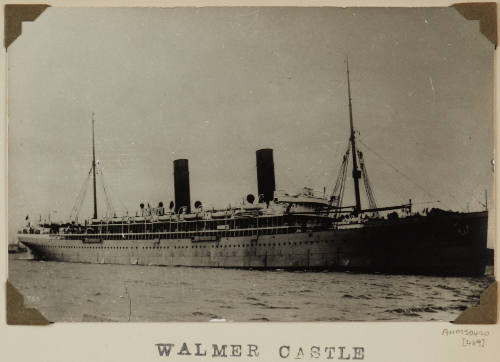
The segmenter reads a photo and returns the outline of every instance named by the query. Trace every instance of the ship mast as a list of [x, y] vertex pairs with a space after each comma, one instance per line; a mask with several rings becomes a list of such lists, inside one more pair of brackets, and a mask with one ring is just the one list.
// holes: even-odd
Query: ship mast
[[361, 176], [361, 172], [358, 168], [358, 163], [356, 150], [355, 139], [355, 133], [353, 125], [352, 107], [352, 103], [350, 86], [349, 71], [348, 58], [346, 58], [347, 68], [348, 97], [349, 103], [349, 112], [350, 128], [351, 132], [350, 137], [350, 141], [352, 149], [353, 169], [352, 174], [354, 182], [354, 187], [356, 203], [354, 213], [356, 215], [360, 212], [361, 208], [360, 194], [359, 187], [359, 179]]
[[94, 131], [94, 113], [92, 113], [92, 153], [93, 159], [92, 163], [93, 177], [93, 194], [94, 208], [93, 219], [97, 219], [97, 206], [96, 185], [96, 169], [95, 152]]

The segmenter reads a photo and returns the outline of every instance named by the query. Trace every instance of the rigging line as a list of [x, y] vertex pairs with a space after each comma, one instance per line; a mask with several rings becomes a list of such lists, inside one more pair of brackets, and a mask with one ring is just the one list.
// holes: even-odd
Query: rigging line
[[426, 204], [439, 203], [441, 202], [438, 200], [434, 200], [436, 201], [431, 201], [417, 202], [413, 202], [412, 205]]
[[103, 185], [103, 190], [105, 195], [106, 205], [107, 210], [106, 211], [109, 217], [113, 217], [114, 213], [113, 207], [110, 200], [105, 186], [103, 182], [102, 187]]
[[[122, 199], [118, 198], [117, 199], [123, 210], [125, 215], [128, 215], [128, 210], [124, 203], [123, 203]], [[122, 215], [123, 217], [123, 214]]]
[[340, 191], [342, 187], [343, 181], [343, 175], [345, 167], [344, 168], [345, 163], [343, 163], [339, 173], [339, 176], [337, 180], [336, 186], [330, 198], [330, 206], [334, 204], [334, 202], [337, 208], [340, 202]]
[[88, 188], [88, 181], [90, 177], [90, 175], [92, 171], [92, 167], [91, 167], [88, 174], [81, 187], [74, 204], [72, 210], [71, 208], [70, 216], [70, 220], [74, 219], [73, 218], [74, 213], [76, 218], [77, 217], [79, 213], [80, 208], [86, 193], [86, 189]]
[[[102, 171], [102, 176], [103, 184], [105, 188], [106, 196], [109, 200], [110, 205], [113, 213], [114, 215], [116, 212], [114, 206], [112, 202], [112, 198], [108, 196], [108, 193], [111, 194], [110, 188], [108, 184], [105, 181], [104, 173]], [[118, 199], [124, 208], [126, 210], [125, 206], [123, 204], [120, 199]]]
[[342, 183], [345, 161], [344, 161], [341, 166], [335, 185], [332, 192], [332, 197], [336, 197], [337, 196], [339, 191], [342, 184]]
[[336, 216], [335, 214], [336, 219], [340, 214], [341, 210], [340, 209], [341, 205], [342, 207], [345, 189], [346, 174], [347, 174], [348, 161], [347, 161], [344, 166], [343, 174], [343, 178], [342, 182], [341, 189], [339, 197], [339, 201]]
[[77, 220], [81, 210], [83, 203], [85, 199], [88, 188], [90, 177], [90, 171], [86, 181], [86, 186], [83, 193], [77, 209], [76, 211], [75, 220]]
[[104, 215], [104, 217], [108, 217], [109, 215], [109, 205], [104, 188], [104, 187], [101, 182], [102, 191], [103, 190], [105, 206], [106, 206], [106, 211]]
[[[105, 201], [106, 211], [106, 216], [109, 216], [111, 207], [110, 206], [108, 196], [106, 192], [106, 189], [104, 184], [104, 180], [102, 180], [101, 184], [103, 191]], [[102, 168], [101, 170], [100, 168], [98, 173], [101, 177], [99, 178], [103, 179], [102, 174]]]
[[[357, 139], [368, 149], [372, 152], [378, 157], [385, 162], [394, 170], [399, 174], [405, 178], [429, 196], [433, 198], [435, 198], [435, 196], [430, 193], [424, 188], [411, 179], [411, 178], [402, 172], [394, 166], [387, 160], [371, 148], [364, 142], [359, 138]], [[454, 198], [456, 197], [451, 196]]]
[[336, 181], [332, 192], [332, 196], [336, 195], [339, 189], [341, 183], [342, 177], [342, 172], [344, 172], [344, 165], [350, 160], [348, 160], [350, 149], [350, 142], [348, 142], [347, 150], [344, 154], [341, 165], [340, 166]]
[[[109, 189], [110, 195], [112, 190], [111, 189], [107, 183], [105, 181], [104, 174], [102, 170], [101, 168], [101, 174], [103, 182], [103, 184], [104, 184], [108, 185], [106, 187], [108, 191]], [[123, 202], [120, 198], [117, 198], [117, 199], [121, 205], [126, 214], [128, 214], [128, 210], [127, 208]], [[113, 208], [113, 212], [115, 212], [114, 207]]]
[[88, 187], [86, 187], [81, 201], [75, 217], [75, 219], [78, 219], [78, 217], [80, 213], [83, 203], [84, 200], [88, 189]]
[[80, 189], [78, 193], [72, 208], [70, 212], [70, 219], [74, 218], [73, 217], [73, 215], [76, 211], [77, 206], [83, 192], [83, 189], [85, 185], [86, 182], [86, 178]]
[[[342, 179], [342, 183], [339, 198], [339, 202], [338, 206], [341, 207], [342, 207], [343, 203], [343, 200], [345, 192], [346, 187], [345, 186], [346, 178], [348, 163], [347, 161], [344, 167]], [[338, 209], [339, 211], [341, 210], [339, 209]]]
[[368, 196], [373, 206], [373, 208], [377, 208], [375, 196], [371, 184], [366, 167], [366, 164], [363, 158], [363, 168], [364, 178], [367, 189]]
[[341, 191], [345, 185], [345, 176], [349, 159], [350, 146], [348, 142], [348, 146], [343, 158], [337, 177], [329, 202], [329, 209], [335, 201], [336, 206], [341, 205]]
[[[346, 156], [342, 156], [342, 161], [338, 167], [337, 176], [335, 180], [335, 182], [330, 182], [328, 185], [328, 189], [332, 188], [332, 184], [333, 186], [332, 193], [329, 195], [333, 195], [335, 191], [338, 186], [337, 183], [338, 185], [340, 175], [340, 171], [342, 170], [343, 165], [345, 161], [344, 158]], [[349, 143], [347, 143], [347, 150], [349, 150]]]
[[474, 194], [471, 194], [470, 197], [480, 205], [484, 207], [486, 207], [486, 202], [485, 204], [484, 200], [482, 201], [475, 197]]
[[340, 208], [342, 206], [345, 189], [345, 185], [347, 170], [348, 165], [349, 161], [349, 147], [344, 157], [344, 159], [341, 170], [340, 171], [340, 180], [336, 206], [337, 206], [334, 216], [336, 218], [338, 217], [341, 211]]
[[368, 174], [362, 152], [358, 150], [358, 154], [360, 162], [361, 172], [362, 170], [363, 181], [370, 208], [372, 209], [376, 209], [377, 208], [375, 199], [371, 186], [368, 176]]
[[101, 168], [100, 173], [101, 175], [103, 188], [107, 204], [108, 208], [111, 213], [111, 216], [114, 216], [115, 212], [114, 208], [110, 199], [107, 192], [106, 185], [105, 181], [104, 176], [103, 170]]

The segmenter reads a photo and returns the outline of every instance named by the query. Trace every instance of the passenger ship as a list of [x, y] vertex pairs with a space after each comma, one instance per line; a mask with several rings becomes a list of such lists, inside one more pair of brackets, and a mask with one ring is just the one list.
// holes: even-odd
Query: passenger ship
[[[353, 124], [349, 69], [347, 69], [350, 133], [347, 149], [331, 197], [317, 197], [310, 188], [293, 195], [275, 190], [273, 149], [261, 149], [256, 152], [258, 196], [248, 195], [242, 206], [208, 210], [198, 200], [192, 207], [190, 197], [188, 159], [174, 160], [174, 182], [175, 200], [166, 207], [161, 201], [156, 208], [140, 204], [140, 214], [134, 217], [98, 218], [97, 213], [95, 148], [94, 143], [94, 122], [92, 118], [92, 165], [94, 208], [93, 218], [82, 223], [75, 221], [64, 223], [42, 223], [36, 227], [29, 226], [18, 234], [19, 241], [28, 247], [37, 259], [70, 262], [231, 268], [316, 270], [333, 270], [389, 273], [480, 276], [484, 274], [487, 232], [488, 211], [463, 213], [432, 209], [421, 214], [413, 212], [411, 200], [407, 204], [381, 208], [377, 207], [368, 177], [362, 154], [356, 147], [356, 139]], [[351, 161], [356, 205], [342, 206], [348, 167]], [[364, 182], [369, 208], [361, 208], [360, 180]]]

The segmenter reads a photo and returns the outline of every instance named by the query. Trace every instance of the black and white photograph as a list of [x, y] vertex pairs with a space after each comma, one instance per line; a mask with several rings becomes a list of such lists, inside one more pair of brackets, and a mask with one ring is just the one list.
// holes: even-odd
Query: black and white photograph
[[469, 20], [453, 7], [399, 8], [276, 7], [76, 8], [48, 7], [33, 21], [22, 23], [22, 34], [8, 45], [8, 280], [24, 297], [25, 306], [38, 310], [49, 322], [245, 322], [454, 321], [465, 309], [479, 305], [481, 295], [494, 281], [494, 44], [481, 31], [479, 21]]

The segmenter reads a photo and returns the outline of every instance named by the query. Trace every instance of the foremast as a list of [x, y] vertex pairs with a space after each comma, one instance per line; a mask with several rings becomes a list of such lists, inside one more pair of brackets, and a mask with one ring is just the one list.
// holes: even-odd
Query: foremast
[[350, 86], [349, 69], [348, 58], [346, 58], [347, 68], [347, 75], [348, 95], [349, 109], [350, 131], [350, 142], [352, 150], [353, 169], [352, 174], [353, 179], [354, 183], [355, 199], [356, 203], [354, 210], [354, 214], [357, 215], [361, 210], [361, 206], [359, 186], [359, 179], [361, 176], [361, 172], [358, 168], [358, 164], [356, 148], [355, 137], [355, 133], [353, 125], [352, 106], [351, 91]]
[[94, 130], [94, 113], [92, 113], [92, 157], [93, 157], [92, 161], [93, 181], [93, 204], [94, 206], [93, 219], [97, 219], [97, 205], [96, 184], [96, 168], [95, 151]]

